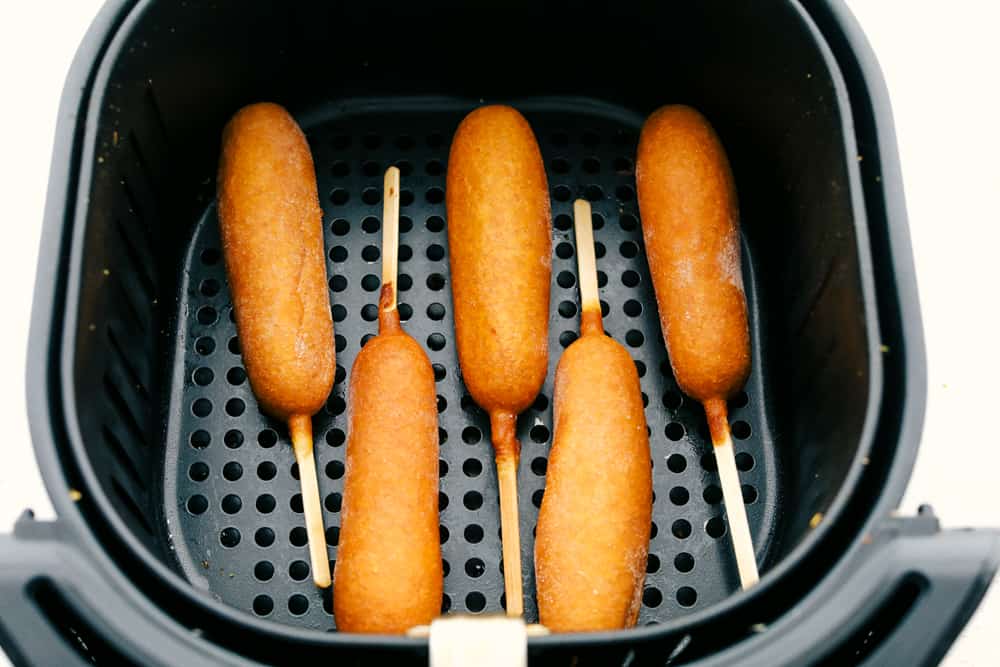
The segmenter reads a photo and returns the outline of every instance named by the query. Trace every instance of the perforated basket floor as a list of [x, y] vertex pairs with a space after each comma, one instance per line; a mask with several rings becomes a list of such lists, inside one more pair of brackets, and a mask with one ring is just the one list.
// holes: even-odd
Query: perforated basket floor
[[[435, 368], [439, 404], [441, 537], [445, 571], [443, 612], [497, 612], [503, 608], [499, 510], [488, 419], [465, 392], [454, 346], [444, 190], [450, 136], [470, 107], [467, 103], [367, 100], [330, 106], [301, 118], [313, 151], [321, 197], [337, 355], [336, 383], [325, 410], [314, 418], [316, 454], [331, 568], [336, 558], [344, 474], [346, 377], [361, 346], [375, 333], [380, 269], [381, 184], [385, 167], [396, 163], [402, 173], [399, 267], [400, 311], [406, 330], [425, 347]], [[712, 605], [739, 587], [702, 408], [680, 395], [667, 363], [642, 243], [632, 163], [642, 118], [623, 110], [574, 99], [548, 99], [516, 104], [531, 122], [540, 143], [549, 178], [553, 218], [553, 257], [549, 371], [540, 396], [518, 422], [522, 453], [519, 475], [520, 512], [526, 617], [537, 621], [533, 569], [533, 532], [544, 488], [552, 421], [552, 381], [560, 354], [577, 337], [579, 297], [571, 216], [573, 199], [582, 195], [592, 202], [605, 330], [630, 350], [639, 371], [649, 425], [655, 496], [649, 560], [640, 623], [661, 622]], [[179, 300], [177, 367], [167, 437], [165, 491], [167, 528], [178, 562], [190, 580], [232, 606], [281, 623], [326, 630], [333, 628], [331, 593], [315, 590], [310, 575], [297, 470], [284, 426], [260, 414], [243, 368], [221, 256], [215, 208], [210, 206], [194, 232]], [[754, 369], [745, 391], [730, 405], [738, 463], [759, 561], [766, 556], [779, 502], [774, 446], [766, 421], [759, 354], [755, 352]], [[758, 341], [754, 278], [746, 256], [744, 266], [754, 337]]]

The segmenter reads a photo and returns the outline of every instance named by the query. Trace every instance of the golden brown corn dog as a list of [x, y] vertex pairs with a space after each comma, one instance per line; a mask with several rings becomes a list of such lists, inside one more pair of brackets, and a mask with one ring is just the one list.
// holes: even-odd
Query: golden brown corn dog
[[347, 457], [341, 527], [334, 582], [334, 616], [339, 631], [399, 634], [414, 626], [428, 623], [441, 611], [443, 578], [439, 533], [438, 494], [438, 442], [435, 382], [430, 360], [418, 343], [401, 329], [395, 294], [398, 239], [399, 169], [391, 167], [385, 177], [385, 212], [383, 223], [383, 285], [380, 299], [379, 333], [362, 348], [352, 368], [349, 395]]
[[662, 328], [676, 381], [683, 391], [703, 404], [709, 423], [742, 585], [746, 588], [757, 581], [758, 575], [729, 432], [726, 400], [743, 386], [751, 369], [747, 308], [741, 273], [737, 197], [728, 159], [712, 127], [697, 111], [685, 106], [666, 106], [653, 113], [645, 123], [640, 138], [636, 168], [637, 189], [648, 262], [657, 300]]
[[487, 106], [473, 111], [461, 122], [451, 145], [447, 177], [448, 236], [457, 346], [464, 382], [477, 403], [489, 413], [500, 489], [505, 585], [508, 615], [520, 615], [523, 611], [516, 490], [516, 475], [520, 446], [516, 438], [516, 418], [536, 397], [547, 371], [547, 339], [551, 261], [550, 211], [547, 182], [540, 151], [529, 124], [516, 110], [505, 106]]
[[288, 423], [299, 468], [314, 582], [322, 588], [331, 585], [313, 453], [311, 416], [323, 406], [332, 388], [335, 370], [333, 327], [326, 278], [322, 224], [313, 161], [304, 135], [290, 115], [279, 105], [261, 102], [239, 110], [225, 127], [218, 176], [218, 209], [223, 250], [243, 357], [251, 387], [263, 411]]
[[652, 506], [652, 483], [649, 446], [639, 379], [632, 357], [619, 343], [604, 335], [597, 289], [590, 205], [585, 201], [575, 202], [575, 221], [581, 292], [581, 336], [563, 352], [556, 371], [554, 402], [554, 438], [547, 469], [546, 487], [536, 529], [535, 556], [537, 596], [540, 622], [551, 630], [564, 632], [610, 630], [634, 626], [638, 617], [648, 552]]

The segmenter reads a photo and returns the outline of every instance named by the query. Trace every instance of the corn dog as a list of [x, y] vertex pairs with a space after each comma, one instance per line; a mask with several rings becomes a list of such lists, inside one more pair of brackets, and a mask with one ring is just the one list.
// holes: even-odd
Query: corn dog
[[557, 367], [554, 400], [554, 441], [549, 457], [545, 491], [536, 529], [535, 556], [537, 594], [540, 622], [555, 632], [610, 630], [634, 626], [638, 617], [648, 552], [652, 507], [652, 482], [649, 447], [639, 380], [633, 360], [621, 344], [604, 335], [597, 289], [590, 204], [580, 199], [574, 206], [581, 295], [581, 336], [566, 349]]
[[334, 613], [338, 629], [347, 632], [400, 634], [412, 627], [429, 623], [441, 611], [443, 578], [438, 522], [438, 443], [435, 383], [431, 363], [420, 345], [402, 330], [396, 303], [396, 262], [398, 243], [399, 170], [392, 166], [385, 175], [385, 212], [383, 223], [383, 285], [380, 299], [379, 332], [358, 354], [352, 370], [349, 391], [350, 400], [345, 482], [339, 545], [334, 578]]
[[234, 304], [238, 334], [251, 387], [263, 411], [288, 423], [299, 470], [314, 582], [319, 588], [331, 585], [313, 453], [311, 416], [323, 406], [332, 388], [335, 370], [333, 326], [327, 289], [321, 217], [313, 161], [304, 135], [290, 115], [278, 104], [260, 103], [240, 109], [225, 127], [218, 176], [218, 210], [226, 270]]
[[703, 404], [708, 420], [742, 587], [746, 588], [757, 582], [758, 574], [730, 436], [726, 400], [743, 386], [750, 372], [750, 346], [747, 309], [741, 273], [737, 197], [727, 157], [712, 127], [697, 111], [685, 106], [666, 106], [653, 113], [642, 128], [636, 166], [637, 187], [646, 251], [659, 309], [660, 320], [674, 375], [682, 391]]
[[516, 488], [516, 474], [520, 450], [515, 431], [517, 415], [534, 400], [546, 375], [551, 251], [550, 209], [547, 182], [540, 151], [530, 126], [517, 110], [504, 106], [486, 106], [472, 112], [461, 122], [451, 145], [447, 177], [448, 234], [457, 346], [464, 381], [473, 398], [489, 413], [499, 481], [507, 614], [519, 616], [523, 609]]

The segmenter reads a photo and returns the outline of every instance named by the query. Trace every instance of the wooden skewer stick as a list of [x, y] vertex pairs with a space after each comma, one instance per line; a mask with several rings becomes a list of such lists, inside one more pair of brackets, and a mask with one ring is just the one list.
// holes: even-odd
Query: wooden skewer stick
[[581, 301], [581, 319], [580, 328], [581, 336], [589, 332], [603, 333], [601, 307], [598, 292], [596, 265], [592, 224], [591, 204], [585, 200], [579, 199], [574, 202], [574, 223], [576, 240]]
[[[400, 205], [400, 172], [397, 167], [393, 166], [387, 169], [384, 176], [384, 192], [382, 250], [382, 297], [380, 301], [380, 308], [383, 313], [396, 310], [397, 304], [398, 242], [399, 211]], [[380, 317], [380, 328], [382, 325], [382, 317]]]
[[[506, 603], [507, 616], [518, 617], [523, 616], [523, 596], [521, 570], [520, 537], [518, 513], [517, 478], [518, 459], [513, 457], [502, 461], [497, 458], [497, 467], [501, 521], [501, 531]], [[508, 427], [513, 431], [515, 421]], [[497, 428], [494, 424], [494, 435]]]
[[725, 399], [710, 399], [703, 403], [709, 426], [723, 494], [723, 498], [742, 588], [747, 589], [758, 582], [759, 575], [736, 463], [728, 419], [727, 405]]
[[313, 439], [311, 415], [292, 415], [288, 422], [294, 453], [298, 465], [304, 512], [314, 585], [320, 588], [328, 588], [331, 584], [331, 579], [316, 470], [313, 452]]

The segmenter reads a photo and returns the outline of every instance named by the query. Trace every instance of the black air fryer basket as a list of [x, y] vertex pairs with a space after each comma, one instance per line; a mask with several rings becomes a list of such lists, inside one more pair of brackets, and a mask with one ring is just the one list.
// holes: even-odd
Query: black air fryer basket
[[[538, 664], [850, 665], [934, 664], [978, 605], [1000, 558], [997, 532], [941, 531], [929, 507], [913, 518], [893, 517], [913, 465], [926, 398], [923, 343], [893, 130], [884, 84], [858, 26], [837, 0], [669, 2], [518, 2], [491, 9], [474, 3], [381, 3], [110, 0], [95, 21], [71, 69], [60, 112], [34, 302], [28, 377], [32, 432], [37, 457], [59, 518], [51, 524], [24, 517], [0, 543], [0, 642], [16, 664], [240, 665], [321, 660], [329, 664], [425, 663], [428, 639], [336, 633], [331, 598], [311, 585], [296, 466], [284, 427], [261, 414], [246, 381], [220, 254], [214, 179], [222, 125], [239, 106], [264, 99], [284, 103], [302, 124], [312, 148], [321, 195], [338, 363], [334, 392], [313, 425], [330, 560], [336, 559], [344, 464], [346, 378], [360, 346], [376, 331], [382, 172], [393, 163], [401, 168], [400, 311], [406, 328], [430, 353], [439, 391], [441, 540], [446, 572], [442, 612], [502, 612], [499, 519], [488, 420], [463, 389], [454, 346], [444, 191], [450, 137], [462, 116], [482, 103], [512, 103], [532, 122], [545, 160], [554, 210], [550, 373], [539, 397], [519, 421], [521, 522], [526, 618], [535, 621], [532, 532], [543, 493], [552, 425], [552, 374], [579, 326], [571, 202], [578, 196], [592, 201], [600, 288], [606, 330], [630, 350], [639, 369], [651, 436], [655, 498], [646, 584], [638, 627], [629, 631], [531, 637], [528, 657]], [[746, 389], [729, 405], [743, 490], [763, 578], [757, 587], [740, 592], [702, 410], [680, 394], [666, 359], [642, 243], [632, 161], [643, 117], [669, 101], [692, 104], [712, 119], [730, 155], [740, 196], [754, 366]]]

